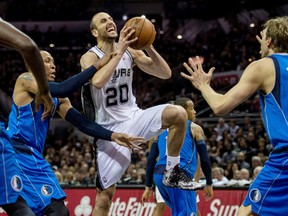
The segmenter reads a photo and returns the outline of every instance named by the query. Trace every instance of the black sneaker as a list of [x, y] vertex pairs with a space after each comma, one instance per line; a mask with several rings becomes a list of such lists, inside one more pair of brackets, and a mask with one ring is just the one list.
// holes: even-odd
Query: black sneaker
[[163, 184], [166, 186], [170, 187], [174, 187], [186, 190], [197, 190], [201, 188], [203, 186], [199, 183], [194, 181], [193, 180], [188, 173], [177, 164], [173, 169], [167, 170], [164, 173], [163, 180]]

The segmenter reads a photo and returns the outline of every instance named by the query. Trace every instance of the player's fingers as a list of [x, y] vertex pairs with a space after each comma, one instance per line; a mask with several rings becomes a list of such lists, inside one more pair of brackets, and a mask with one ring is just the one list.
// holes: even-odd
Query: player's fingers
[[42, 121], [49, 117], [51, 114], [51, 110], [52, 110], [50, 106], [47, 106], [47, 104], [44, 104], [44, 110], [42, 114], [42, 119], [41, 117]]
[[142, 147], [131, 142], [129, 142], [129, 146], [131, 150], [132, 148], [132, 150], [136, 148], [137, 149], [142, 150]]
[[257, 35], [256, 34], [256, 38], [259, 43], [261, 40], [259, 36]]
[[214, 71], [215, 71], [215, 67], [214, 67], [210, 68], [210, 69], [208, 73], [211, 77], [212, 76]]
[[48, 116], [50, 113], [50, 111], [48, 115], [48, 113], [47, 110], [44, 110], [43, 114], [42, 112], [41, 120], [44, 121]]
[[131, 29], [131, 27], [129, 27], [126, 31], [129, 33], [125, 36], [128, 38], [129, 38], [135, 33], [135, 29]]
[[192, 80], [190, 79], [193, 77], [189, 76], [183, 72], [180, 73], [182, 77], [188, 80]]
[[190, 58], [189, 57], [188, 62], [191, 68], [195, 71], [197, 71], [198, 68], [196, 64], [192, 58]]
[[196, 62], [197, 68], [201, 71], [203, 71], [202, 64], [199, 56], [196, 56]]
[[127, 41], [128, 45], [129, 45], [137, 41], [138, 39], [138, 37], [135, 37], [134, 39]]
[[183, 64], [183, 65], [190, 74], [192, 75], [194, 71], [192, 69], [185, 61]]
[[126, 147], [131, 150], [129, 151], [132, 151], [132, 149], [129, 143], [123, 142], [119, 140], [116, 140], [117, 144], [121, 145], [122, 146]]
[[129, 141], [133, 142], [142, 143], [146, 143], [146, 140], [142, 137], [131, 137], [130, 136]]

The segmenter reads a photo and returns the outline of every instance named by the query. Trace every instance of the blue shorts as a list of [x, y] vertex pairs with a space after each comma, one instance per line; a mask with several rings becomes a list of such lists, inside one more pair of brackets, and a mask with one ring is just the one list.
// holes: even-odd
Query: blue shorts
[[17, 156], [16, 157], [22, 172], [22, 178], [24, 186], [21, 195], [26, 201], [29, 207], [38, 215], [44, 215], [43, 211], [45, 207], [51, 204], [51, 199], [53, 198], [58, 200], [66, 198], [66, 195], [60, 186], [58, 181], [50, 165], [37, 150], [27, 146], [19, 148], [15, 148], [15, 144], [13, 143], [14, 148]]
[[288, 209], [288, 148], [286, 151], [285, 149], [282, 151], [274, 151], [270, 154], [269, 158], [266, 162], [265, 165], [256, 178], [250, 186], [246, 197], [243, 203], [244, 206], [251, 205], [252, 209], [252, 212], [258, 215], [270, 215], [268, 216], [277, 215], [287, 215]]
[[154, 173], [154, 181], [158, 188], [160, 193], [162, 196], [165, 202], [170, 208], [172, 211], [172, 215], [175, 216], [195, 216], [197, 215], [197, 211], [196, 192], [194, 191], [188, 190], [184, 190], [177, 188], [173, 188], [165, 186], [162, 182], [163, 176], [163, 174], [158, 173]]
[[0, 195], [0, 205], [10, 204], [11, 203], [15, 203], [23, 187], [21, 176], [19, 171], [19, 167], [17, 166], [16, 157], [14, 150], [10, 142], [10, 140], [7, 134], [6, 135], [6, 130], [2, 127], [0, 127]]

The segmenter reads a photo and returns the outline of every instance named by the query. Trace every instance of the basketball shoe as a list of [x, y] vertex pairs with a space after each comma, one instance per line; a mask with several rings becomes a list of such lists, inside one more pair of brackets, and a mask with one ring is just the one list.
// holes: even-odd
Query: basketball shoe
[[163, 179], [163, 183], [165, 186], [178, 188], [186, 190], [197, 190], [201, 188], [203, 186], [199, 183], [194, 181], [193, 180], [188, 173], [177, 164], [173, 169], [167, 170], [164, 173]]

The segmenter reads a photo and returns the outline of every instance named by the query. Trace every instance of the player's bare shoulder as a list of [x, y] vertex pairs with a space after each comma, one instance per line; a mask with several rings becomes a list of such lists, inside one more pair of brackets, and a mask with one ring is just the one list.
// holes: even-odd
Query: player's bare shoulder
[[82, 55], [80, 59], [80, 63], [81, 67], [83, 70], [88, 68], [89, 67], [98, 60], [100, 59], [98, 57], [94, 52], [88, 51]]
[[260, 59], [251, 63], [244, 71], [242, 76], [250, 78], [251, 82], [256, 83], [258, 83], [259, 87], [257, 87], [267, 94], [271, 92], [274, 87], [275, 83], [275, 77], [276, 79], [275, 72], [275, 68], [274, 63], [272, 59], [268, 57], [267, 57]]
[[35, 78], [31, 72], [26, 72], [21, 74], [20, 74], [17, 79], [16, 81], [16, 85], [19, 85], [24, 86], [28, 85], [28, 86], [35, 82], [36, 82]]
[[191, 124], [191, 128], [194, 139], [199, 140], [204, 138], [204, 132], [201, 126], [193, 122]]

